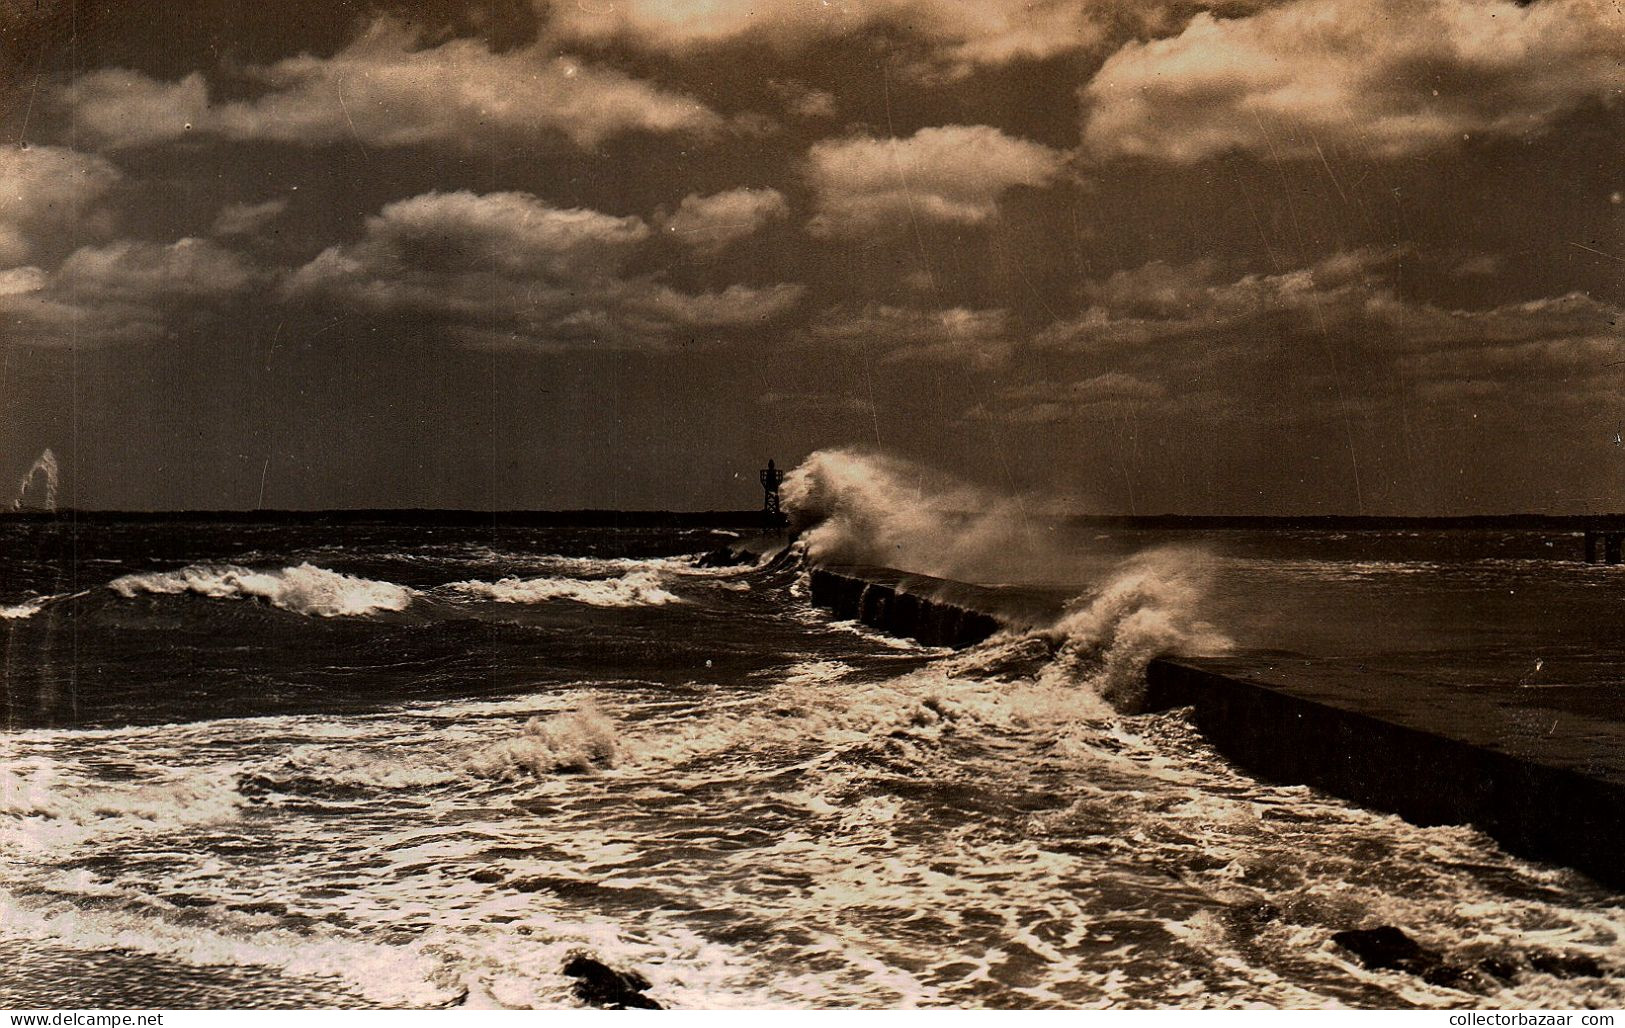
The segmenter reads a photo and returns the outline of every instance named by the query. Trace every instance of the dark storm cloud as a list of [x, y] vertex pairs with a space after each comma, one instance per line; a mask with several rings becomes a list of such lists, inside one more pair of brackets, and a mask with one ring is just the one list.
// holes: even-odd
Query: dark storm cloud
[[[1625, 25], [1604, 0], [1284, 0], [1003, 0], [468, 2], [247, 5], [201, 0], [197, 4], [32, 5], [5, 25], [0, 160], [0, 460], [22, 467], [47, 444], [64, 455], [67, 488], [85, 505], [254, 503], [266, 468], [276, 503], [458, 504], [500, 493], [511, 506], [740, 504], [739, 467], [855, 440], [1115, 509], [1439, 511], [1545, 505], [1605, 490], [1618, 411], [1622, 238], [1620, 69]], [[1529, 425], [1580, 454], [1574, 466], [1535, 475]]]

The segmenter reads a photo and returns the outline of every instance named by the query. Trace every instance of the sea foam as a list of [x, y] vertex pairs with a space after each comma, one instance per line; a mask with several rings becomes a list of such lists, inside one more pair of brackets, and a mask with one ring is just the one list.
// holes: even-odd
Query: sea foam
[[406, 586], [354, 577], [304, 563], [278, 570], [254, 570], [233, 565], [193, 565], [174, 571], [128, 575], [110, 582], [108, 588], [128, 599], [144, 594], [171, 595], [190, 593], [214, 599], [260, 599], [275, 607], [300, 614], [324, 617], [363, 616], [385, 611], [402, 611], [410, 605], [415, 592]]
[[525, 604], [564, 600], [602, 607], [656, 606], [686, 602], [683, 598], [665, 589], [660, 575], [652, 570], [636, 570], [617, 577], [598, 579], [552, 578], [521, 579], [510, 577], [495, 582], [469, 581], [453, 583], [449, 588], [465, 595], [507, 603]]
[[14, 606], [0, 607], [0, 620], [23, 620], [31, 617], [38, 613], [48, 601], [56, 597], [48, 596], [36, 596]]

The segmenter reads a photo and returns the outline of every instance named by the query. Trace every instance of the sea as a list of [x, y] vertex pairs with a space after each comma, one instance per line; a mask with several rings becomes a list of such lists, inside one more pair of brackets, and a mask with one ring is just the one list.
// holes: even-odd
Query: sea
[[[838, 556], [816, 529], [776, 561], [711, 568], [700, 555], [749, 540], [739, 528], [99, 520], [0, 519], [0, 1005], [11, 1007], [577, 1007], [563, 965], [578, 954], [643, 977], [648, 997], [669, 1008], [1618, 1007], [1625, 1003], [1625, 896], [1570, 869], [1515, 858], [1472, 827], [1419, 827], [1309, 789], [1249, 777], [1209, 747], [1181, 710], [1147, 714], [1109, 700], [1102, 673], [1138, 670], [1153, 653], [1279, 648], [1363, 663], [1620, 718], [1622, 569], [1580, 563], [1577, 537], [1530, 531], [1178, 531], [1058, 519], [1022, 521], [1030, 547], [984, 539], [942, 567], [950, 548], [888, 541], [864, 559], [1076, 596], [1064, 625], [1010, 631], [964, 651], [927, 648], [833, 618], [808, 601], [807, 560]], [[1333, 934], [1392, 925], [1457, 966], [1498, 968], [1441, 986], [1400, 970], [1366, 970]]]

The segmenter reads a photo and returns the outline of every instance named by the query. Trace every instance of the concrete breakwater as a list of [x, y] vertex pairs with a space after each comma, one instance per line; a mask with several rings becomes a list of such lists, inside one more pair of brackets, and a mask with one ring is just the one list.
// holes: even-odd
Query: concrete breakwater
[[811, 599], [815, 605], [897, 637], [912, 639], [926, 645], [959, 648], [979, 643], [1005, 627], [1030, 627], [1052, 621], [1062, 601], [1048, 594], [983, 587], [886, 568], [863, 566], [814, 566], [810, 572]]
[[[1625, 724], [1560, 708], [1526, 690], [1459, 688], [1295, 654], [1256, 653], [1204, 658], [1158, 658], [1147, 669], [1148, 709], [1189, 708], [1199, 729], [1222, 754], [1247, 770], [1274, 781], [1306, 785], [1423, 825], [1466, 824], [1480, 828], [1515, 853], [1569, 865], [1611, 884], [1625, 886]], [[1004, 628], [1029, 628], [1051, 623], [1064, 606], [1063, 594], [977, 586], [883, 568], [847, 566], [811, 568], [811, 598], [815, 604], [889, 634], [938, 646], [963, 647], [978, 643]]]
[[1422, 825], [1467, 824], [1480, 828], [1515, 853], [1568, 865], [1616, 885], [1625, 884], [1625, 724], [1538, 705], [1520, 690], [1447, 687], [1421, 679], [1380, 674], [1292, 654], [1246, 654], [1228, 657], [1155, 659], [1147, 669], [1149, 708], [1190, 707], [1199, 730], [1227, 757], [1248, 770], [1277, 781], [1306, 784]]

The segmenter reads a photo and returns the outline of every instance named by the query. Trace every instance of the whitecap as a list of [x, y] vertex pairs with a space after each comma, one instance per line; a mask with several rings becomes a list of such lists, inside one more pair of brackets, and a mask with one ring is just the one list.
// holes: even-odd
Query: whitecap
[[193, 565], [174, 571], [127, 575], [110, 582], [108, 588], [128, 599], [142, 594], [171, 595], [190, 593], [214, 599], [256, 598], [278, 608], [302, 614], [325, 617], [364, 616], [383, 611], [402, 611], [410, 605], [415, 591], [405, 586], [342, 574], [306, 563], [271, 571], [254, 570], [234, 565]]
[[466, 595], [506, 603], [526, 604], [565, 600], [601, 607], [659, 606], [686, 602], [683, 598], [665, 589], [660, 574], [651, 570], [637, 570], [617, 577], [597, 579], [547, 578], [522, 579], [510, 577], [495, 582], [469, 581], [453, 583], [446, 588]]

